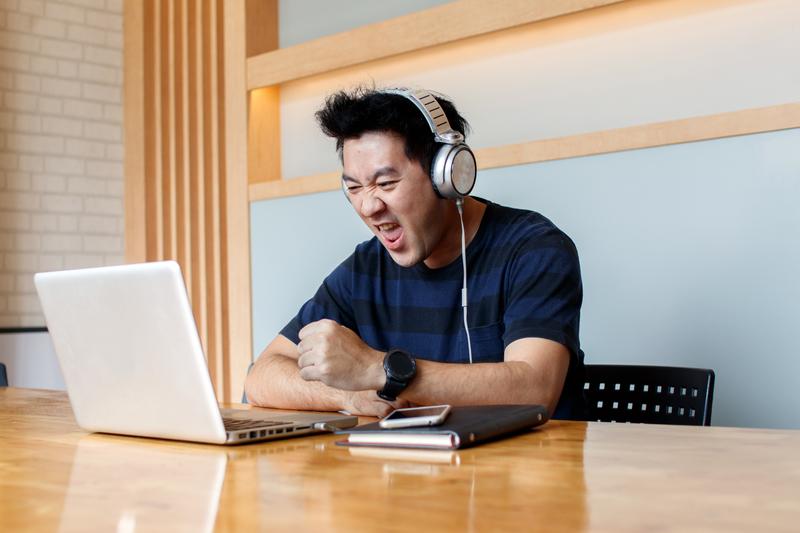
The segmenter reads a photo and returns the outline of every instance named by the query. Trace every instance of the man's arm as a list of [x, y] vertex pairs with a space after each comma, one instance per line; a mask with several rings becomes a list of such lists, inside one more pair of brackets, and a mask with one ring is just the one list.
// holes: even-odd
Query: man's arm
[[506, 348], [503, 363], [453, 364], [417, 360], [417, 375], [401, 396], [409, 402], [428, 405], [444, 403], [455, 405], [511, 404], [540, 404], [545, 406], [550, 414], [554, 412], [560, 398], [569, 365], [569, 351], [563, 345], [547, 339], [537, 338], [523, 338], [512, 343]]
[[249, 403], [263, 407], [327, 411], [345, 410], [353, 414], [372, 416], [384, 416], [404, 402], [389, 403], [378, 398], [374, 391], [350, 391], [337, 389], [320, 382], [305, 381], [300, 376], [297, 363], [298, 354], [297, 347], [292, 341], [282, 335], [278, 335], [265, 349], [257, 360], [245, 382], [245, 389]]
[[[441, 403], [456, 405], [535, 403], [544, 405], [553, 413], [561, 394], [569, 365], [569, 349], [554, 341], [540, 338], [524, 338], [511, 343], [505, 350], [504, 363], [454, 364], [417, 360], [417, 375], [410, 385], [401, 395], [402, 399], [415, 404], [430, 405]], [[294, 354], [300, 354], [296, 364], [300, 367], [300, 377], [307, 381], [324, 383], [338, 389], [373, 391], [382, 389], [385, 383], [385, 373], [383, 369], [383, 353], [368, 346], [351, 330], [330, 320], [321, 320], [307, 325], [300, 332], [300, 341]]]

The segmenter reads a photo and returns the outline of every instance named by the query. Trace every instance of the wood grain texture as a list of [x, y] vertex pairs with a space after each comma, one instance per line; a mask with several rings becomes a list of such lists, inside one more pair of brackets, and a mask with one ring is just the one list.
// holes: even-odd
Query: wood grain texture
[[248, 89], [266, 87], [316, 74], [391, 56], [553, 18], [577, 12], [619, 3], [624, 0], [460, 0], [417, 12], [252, 57], [248, 61]]
[[[551, 139], [538, 140], [522, 143], [474, 150], [480, 170], [622, 151], [773, 131], [800, 127], [800, 102], [780, 105], [642, 125]], [[262, 183], [251, 183], [249, 196], [252, 201], [330, 191], [340, 188], [340, 172], [331, 172], [322, 174]]]
[[245, 37], [241, 29], [245, 24], [245, 0], [224, 0], [224, 28], [224, 51], [225, 69], [221, 81], [224, 85], [225, 151], [224, 171], [225, 199], [225, 222], [223, 240], [225, 303], [221, 312], [226, 324], [226, 372], [224, 398], [230, 400], [241, 398], [247, 369], [252, 359], [250, 263], [249, 205], [248, 198], [248, 163], [247, 150], [248, 142]]
[[[276, 86], [250, 91], [248, 95], [247, 140], [248, 182], [279, 180], [281, 176], [280, 131], [280, 87]], [[279, 17], [277, 0], [246, 0], [245, 9], [246, 41], [246, 56], [249, 57], [276, 50], [279, 46]]]
[[800, 519], [797, 495], [800, 488], [800, 431], [552, 421], [532, 432], [457, 452], [433, 452], [369, 449], [353, 450], [334, 445], [338, 436], [324, 435], [233, 447], [225, 447], [86, 433], [77, 428], [64, 392], [0, 388], [0, 466], [0, 527], [5, 531], [117, 531], [135, 522], [136, 530], [235, 531], [420, 531], [685, 532], [795, 532]]
[[492, 168], [629, 150], [758, 133], [800, 127], [800, 102], [782, 105], [717, 114], [602, 131], [560, 138], [529, 142], [479, 150], [477, 156], [479, 168]]
[[248, 183], [254, 183], [269, 181], [280, 180], [281, 176], [280, 108], [280, 87], [276, 86], [249, 91], [248, 126], [248, 154]]
[[246, 42], [246, 56], [250, 57], [276, 50], [279, 46], [279, 37], [278, 0], [246, 0], [245, 8]]
[[126, 48], [130, 62], [126, 64], [126, 125], [126, 193], [130, 193], [126, 215], [126, 242], [130, 242], [129, 261], [177, 260], [181, 267], [216, 391], [220, 399], [240, 398], [242, 381], [250, 358], [249, 247], [246, 152], [247, 134], [244, 31], [244, 0], [144, 0], [127, 0], [125, 9], [132, 14], [126, 22]]
[[145, 138], [140, 133], [145, 130], [145, 99], [144, 95], [145, 71], [144, 6], [143, 2], [127, 2], [124, 6], [124, 58], [125, 66], [124, 89], [124, 112], [125, 144], [124, 172], [126, 177], [124, 187], [125, 259], [128, 263], [145, 261], [146, 257], [147, 236], [145, 226], [139, 222], [146, 218], [146, 189]]

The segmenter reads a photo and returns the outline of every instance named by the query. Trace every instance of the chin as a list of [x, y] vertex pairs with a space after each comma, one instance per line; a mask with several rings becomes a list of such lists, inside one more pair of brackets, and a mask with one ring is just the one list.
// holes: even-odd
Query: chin
[[399, 254], [389, 251], [390, 255], [396, 264], [402, 267], [407, 268], [412, 267], [423, 260], [410, 254], [405, 254], [401, 253]]

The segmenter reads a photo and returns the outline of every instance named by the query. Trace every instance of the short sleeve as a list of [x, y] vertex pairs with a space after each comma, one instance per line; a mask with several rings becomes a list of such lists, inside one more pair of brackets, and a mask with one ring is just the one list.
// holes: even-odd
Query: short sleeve
[[506, 308], [504, 318], [505, 333], [503, 340], [505, 346], [521, 338], [532, 337], [545, 338], [560, 343], [569, 349], [574, 359], [580, 353], [579, 334], [580, 309], [582, 302], [582, 284], [578, 256], [575, 246], [567, 236], [558, 230], [554, 230], [546, 235], [520, 242], [512, 260], [505, 286]]

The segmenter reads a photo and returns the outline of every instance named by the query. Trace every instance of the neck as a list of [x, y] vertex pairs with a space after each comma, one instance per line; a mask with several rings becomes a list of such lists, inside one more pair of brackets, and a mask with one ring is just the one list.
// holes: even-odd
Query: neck
[[[461, 225], [455, 202], [449, 200], [445, 217], [446, 229], [436, 252], [424, 260], [424, 264], [431, 269], [441, 268], [449, 264], [461, 255]], [[477, 233], [486, 208], [485, 204], [467, 196], [463, 204], [463, 219], [465, 231], [465, 242], [468, 247]]]

